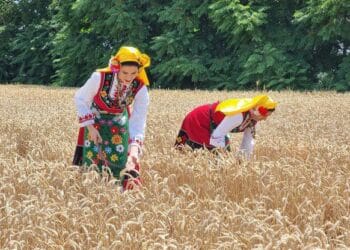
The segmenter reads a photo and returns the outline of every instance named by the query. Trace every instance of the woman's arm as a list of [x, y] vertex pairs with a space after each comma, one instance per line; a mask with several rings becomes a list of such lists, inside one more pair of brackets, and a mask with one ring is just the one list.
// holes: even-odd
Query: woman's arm
[[81, 88], [75, 93], [74, 99], [79, 119], [79, 123], [80, 127], [84, 127], [88, 125], [94, 124], [94, 115], [91, 110], [90, 107], [92, 103], [94, 97], [98, 91], [100, 82], [100, 77], [101, 79], [100, 73], [96, 72], [94, 72]]
[[249, 127], [245, 129], [244, 132], [241, 145], [239, 154], [244, 157], [249, 159], [251, 156], [253, 152], [255, 142], [252, 133], [252, 129]]
[[213, 146], [221, 148], [225, 147], [225, 137], [230, 131], [236, 127], [238, 127], [243, 121], [243, 116], [241, 113], [236, 115], [230, 116], [226, 116], [220, 123], [211, 135], [210, 140], [210, 144]]
[[130, 141], [131, 140], [129, 147], [129, 155], [133, 155], [138, 157], [141, 153], [141, 148], [143, 143], [145, 131], [147, 114], [149, 102], [149, 96], [147, 87], [143, 86], [137, 93], [134, 100], [133, 109], [130, 117], [129, 124]]

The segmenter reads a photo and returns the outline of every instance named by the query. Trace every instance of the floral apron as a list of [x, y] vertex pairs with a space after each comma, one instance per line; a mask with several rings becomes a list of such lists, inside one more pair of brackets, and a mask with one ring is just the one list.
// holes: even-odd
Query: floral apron
[[100, 172], [105, 167], [112, 172], [113, 176], [119, 179], [121, 170], [125, 167], [127, 160], [129, 134], [128, 125], [128, 113], [125, 108], [122, 114], [101, 114], [96, 116], [94, 126], [99, 132], [103, 139], [102, 143], [96, 145], [89, 137], [88, 129], [85, 129], [84, 139], [83, 160], [83, 164], [89, 165], [96, 164]]

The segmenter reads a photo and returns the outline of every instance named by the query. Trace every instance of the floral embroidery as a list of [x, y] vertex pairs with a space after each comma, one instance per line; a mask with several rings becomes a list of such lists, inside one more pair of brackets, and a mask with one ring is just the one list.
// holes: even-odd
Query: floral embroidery
[[87, 156], [90, 160], [93, 155], [93, 152], [89, 151], [87, 152]]
[[112, 74], [106, 74], [106, 75], [105, 79], [109, 81], [111, 80]]
[[187, 143], [189, 139], [186, 133], [187, 132], [185, 132], [182, 130], [180, 130], [176, 138], [175, 145], [175, 146], [179, 146], [184, 145]]
[[114, 162], [118, 160], [118, 156], [115, 154], [114, 153], [111, 157], [111, 161], [113, 161]]
[[106, 147], [105, 150], [106, 153], [109, 154], [113, 151], [112, 150], [110, 147]]
[[[85, 140], [89, 141], [85, 146], [83, 160], [86, 164], [90, 164], [94, 163], [99, 166], [105, 165], [111, 167], [114, 176], [118, 179], [120, 169], [122, 168], [127, 156], [129, 140], [127, 123], [128, 124], [127, 106], [132, 104], [138, 91], [144, 84], [137, 78], [123, 90], [123, 86], [115, 82], [116, 72], [111, 73], [101, 73], [104, 78], [103, 85], [100, 89], [96, 101], [95, 98], [91, 106], [92, 114], [87, 115], [79, 121], [90, 120], [94, 120], [94, 126], [100, 133], [104, 140], [100, 145], [95, 145], [91, 139], [91, 137], [87, 130], [85, 130]], [[105, 105], [111, 109], [111, 111], [104, 109]], [[119, 94], [115, 95], [115, 89]], [[115, 110], [118, 114], [113, 114]]]
[[98, 130], [100, 130], [101, 126], [100, 124], [94, 124], [93, 126]]
[[117, 122], [122, 126], [124, 126], [126, 122], [126, 119], [128, 119], [124, 116], [122, 116]]
[[90, 147], [91, 143], [89, 140], [85, 140], [84, 144], [86, 148], [87, 147]]
[[113, 117], [112, 120], [113, 122], [117, 122], [119, 119], [119, 115], [117, 115]]
[[124, 146], [122, 145], [117, 145], [116, 147], [116, 151], [120, 153], [124, 151]]
[[114, 135], [112, 138], [112, 143], [115, 144], [121, 144], [122, 143], [122, 139], [120, 135]]
[[92, 107], [91, 109], [92, 113], [96, 116], [94, 117], [97, 117], [99, 120], [101, 116], [99, 111], [94, 107]]
[[130, 96], [126, 98], [126, 103], [129, 105], [133, 102], [134, 98], [135, 97]]
[[107, 92], [103, 90], [103, 91], [100, 92], [100, 93], [102, 97], [106, 97], [107, 96]]
[[[131, 104], [134, 100], [135, 95], [136, 95], [138, 90], [143, 86], [142, 82], [137, 78], [133, 80], [131, 84], [127, 86], [122, 85], [118, 83], [117, 74], [115, 73], [105, 73], [105, 79], [104, 84], [100, 93], [102, 100], [110, 107], [114, 106], [115, 108], [122, 109]], [[114, 86], [116, 86], [114, 94], [112, 92], [113, 97], [111, 97], [111, 92]]]
[[112, 127], [111, 128], [111, 132], [114, 134], [118, 133], [118, 127], [114, 126]]
[[87, 114], [84, 116], [79, 117], [79, 123], [82, 123], [89, 120], [93, 120], [95, 117], [96, 116], [92, 113], [88, 114]]

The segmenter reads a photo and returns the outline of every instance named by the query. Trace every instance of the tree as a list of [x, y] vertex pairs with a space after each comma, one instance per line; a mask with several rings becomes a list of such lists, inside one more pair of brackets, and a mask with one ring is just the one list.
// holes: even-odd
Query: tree
[[52, 47], [52, 30], [49, 23], [51, 19], [51, 14], [48, 7], [51, 2], [42, 0], [22, 0], [18, 1], [7, 1], [8, 5], [7, 11], [2, 18], [3, 24], [0, 32], [0, 36], [2, 41], [0, 49], [4, 67], [2, 71], [1, 79], [11, 82], [44, 83], [49, 83], [50, 77], [53, 73], [52, 60], [50, 52]]
[[202, 1], [198, 0], [190, 1], [180, 0], [178, 1], [172, 1], [163, 9], [158, 12], [158, 23], [161, 25], [160, 34], [153, 38], [151, 48], [156, 56], [155, 65], [152, 70], [157, 77], [157, 85], [162, 87], [179, 88], [213, 88], [217, 83], [214, 75], [208, 70], [216, 56], [213, 58], [213, 51], [220, 51], [220, 37], [215, 37], [215, 32], [208, 18], [207, 11], [210, 1]]
[[[303, 31], [304, 35], [300, 39], [296, 46], [305, 48], [305, 50], [309, 51], [307, 59], [312, 67], [314, 76], [325, 76], [329, 79], [326, 86], [321, 86], [324, 88], [335, 88], [338, 90], [350, 90], [348, 84], [345, 79], [349, 79], [346, 72], [349, 70], [348, 58], [350, 50], [350, 2], [338, 0], [326, 0], [322, 1], [312, 0], [307, 0], [305, 6], [294, 13], [294, 21], [298, 29]], [[322, 83], [322, 79], [318, 77], [318, 81]], [[347, 66], [348, 69], [344, 70]]]
[[295, 32], [295, 29], [291, 23], [293, 11], [298, 8], [298, 4], [293, 4], [289, 1], [240, 1], [218, 0], [210, 6], [211, 12], [211, 17], [217, 28], [218, 32], [222, 33], [226, 39], [226, 43], [231, 49], [231, 58], [235, 63], [231, 70], [238, 73], [236, 80], [230, 83], [226, 88], [233, 89], [261, 88], [274, 89], [278, 89], [289, 88], [293, 89], [302, 88], [308, 88], [307, 81], [307, 73], [309, 66], [303, 59], [293, 46], [294, 42], [299, 34]]
[[81, 0], [5, 0], [0, 3], [0, 81], [7, 82], [52, 83], [63, 86], [81, 86], [95, 69], [106, 66], [109, 59], [123, 44], [137, 47], [149, 54], [153, 60], [149, 73], [154, 86], [168, 88], [237, 89], [336, 89], [340, 91], [349, 91], [350, 2], [339, 0], [272, 0], [195, 0], [191, 1], [179, 0], [103, 1]]
[[52, 6], [58, 11], [54, 18], [54, 23], [61, 28], [55, 37], [55, 46], [53, 50], [55, 58], [54, 62], [56, 71], [54, 80], [55, 84], [65, 86], [79, 86], [83, 84], [89, 75], [97, 68], [106, 66], [110, 57], [113, 55], [120, 46], [125, 45], [135, 46], [144, 49], [149, 35], [148, 27], [143, 21], [144, 14], [142, 2], [136, 0], [125, 2], [120, 0], [106, 2], [104, 1], [98, 2], [91, 0], [78, 0], [74, 2], [66, 0], [60, 1], [56, 0]]
[[9, 79], [13, 78], [13, 67], [11, 66], [12, 56], [10, 52], [10, 45], [13, 35], [14, 26], [11, 22], [11, 17], [15, 12], [14, 3], [11, 1], [1, 1], [0, 4], [0, 61], [0, 82], [5, 82], [9, 81]]

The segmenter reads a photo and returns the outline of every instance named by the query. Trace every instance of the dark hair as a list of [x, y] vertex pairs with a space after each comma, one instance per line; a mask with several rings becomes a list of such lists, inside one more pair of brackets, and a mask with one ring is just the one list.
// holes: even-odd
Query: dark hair
[[122, 66], [135, 66], [139, 68], [142, 66], [138, 63], [134, 61], [124, 61], [126, 62], [122, 62], [121, 65]]

